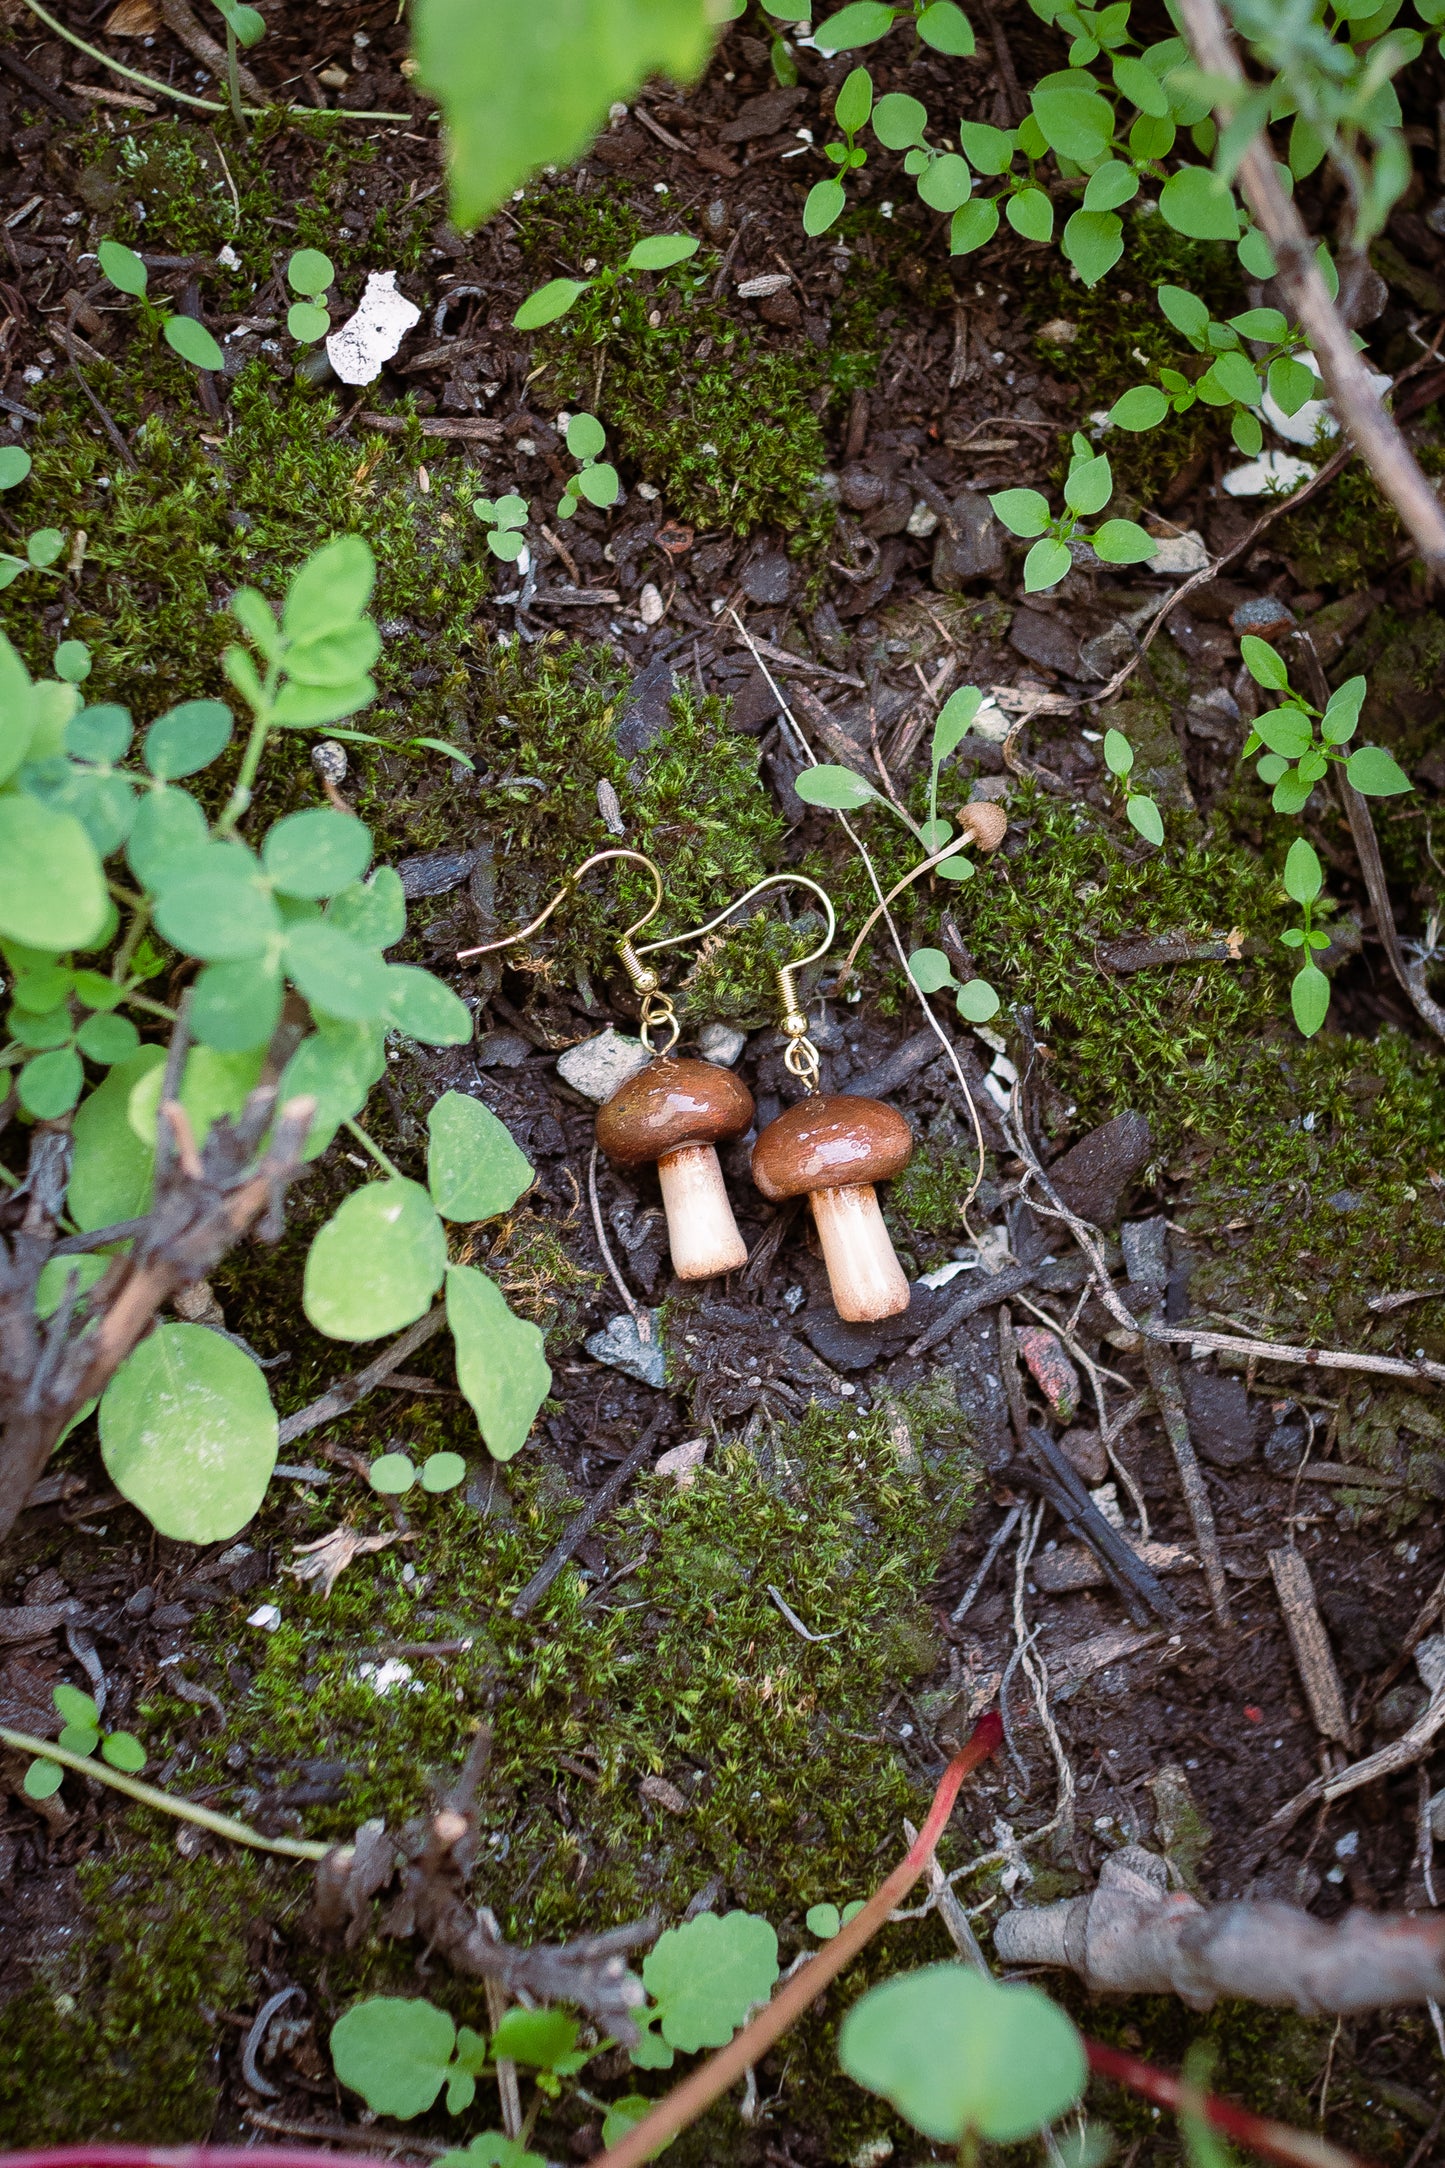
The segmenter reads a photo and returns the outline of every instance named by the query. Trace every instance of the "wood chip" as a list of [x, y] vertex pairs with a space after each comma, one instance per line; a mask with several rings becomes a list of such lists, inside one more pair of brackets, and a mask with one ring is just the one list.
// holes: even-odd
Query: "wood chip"
[[689, 1810], [689, 1803], [680, 1791], [666, 1779], [656, 1775], [649, 1775], [640, 1782], [639, 1789], [640, 1796], [649, 1803], [677, 1816], [685, 1815]]
[[66, 85], [67, 94], [84, 102], [130, 109], [138, 109], [154, 114], [159, 108], [154, 100], [136, 91], [72, 82]]
[[1049, 1687], [1051, 1699], [1072, 1690], [1097, 1671], [1126, 1660], [1156, 1644], [1162, 1637], [1158, 1630], [1118, 1628], [1075, 1642], [1048, 1659]]
[[[1082, 1544], [1067, 1544], [1054, 1551], [1036, 1555], [1030, 1566], [1030, 1577], [1040, 1592], [1048, 1594], [1063, 1593], [1079, 1589], [1107, 1585], [1108, 1577], [1094, 1553]], [[1198, 1560], [1182, 1545], [1163, 1542], [1142, 1542], [1126, 1537], [1130, 1547], [1149, 1570], [1156, 1574], [1171, 1573], [1197, 1567]]]
[[1354, 1741], [1346, 1710], [1343, 1689], [1316, 1602], [1309, 1569], [1301, 1553], [1290, 1545], [1268, 1553], [1268, 1561], [1294, 1654], [1317, 1731], [1354, 1751]]
[[401, 435], [408, 427], [417, 427], [423, 436], [494, 444], [504, 441], [504, 426], [501, 422], [481, 417], [432, 417], [422, 418], [382, 413], [372, 410], [363, 410], [355, 417], [360, 426], [388, 435]]

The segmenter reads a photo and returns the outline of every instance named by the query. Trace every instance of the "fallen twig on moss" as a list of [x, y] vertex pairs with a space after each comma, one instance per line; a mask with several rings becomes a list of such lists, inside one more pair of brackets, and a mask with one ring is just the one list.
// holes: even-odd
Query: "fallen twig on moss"
[[350, 1377], [337, 1380], [311, 1404], [284, 1419], [279, 1426], [278, 1442], [283, 1448], [300, 1437], [349, 1411], [359, 1400], [382, 1383], [418, 1348], [434, 1336], [446, 1322], [445, 1306], [440, 1303], [411, 1326], [365, 1368]]
[[620, 1464], [570, 1523], [539, 1569], [514, 1600], [510, 1614], [517, 1619], [526, 1618], [559, 1575], [596, 1523], [609, 1511], [635, 1473], [646, 1463], [656, 1437], [674, 1417], [671, 1402], [665, 1402]]

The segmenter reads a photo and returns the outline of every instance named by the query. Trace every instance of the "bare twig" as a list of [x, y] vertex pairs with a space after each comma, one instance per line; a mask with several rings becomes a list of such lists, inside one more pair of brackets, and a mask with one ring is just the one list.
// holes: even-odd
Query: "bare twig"
[[336, 1381], [312, 1403], [284, 1419], [279, 1426], [279, 1444], [284, 1447], [293, 1443], [296, 1439], [348, 1412], [358, 1401], [384, 1382], [404, 1361], [439, 1331], [446, 1321], [446, 1307], [440, 1303], [398, 1337], [393, 1343], [360, 1372]]
[[959, 1602], [950, 1615], [951, 1623], [960, 1623], [976, 1598], [996, 1559], [1016, 1527], [1025, 1509], [1023, 1502], [1019, 1501], [1010, 1507], [1002, 1523], [987, 1547], [984, 1557]]
[[1277, 1810], [1265, 1827], [1270, 1840], [1284, 1833], [1308, 1807], [1321, 1799], [1331, 1802], [1412, 1765], [1431, 1751], [1434, 1740], [1445, 1726], [1445, 1689], [1436, 1692], [1425, 1711], [1401, 1737], [1335, 1775], [1320, 1776]]
[[653, 1322], [650, 1314], [629, 1289], [608, 1243], [601, 1208], [597, 1182], [599, 1148], [594, 1141], [588, 1164], [588, 1193], [595, 1235], [603, 1262], [637, 1329], [639, 1341], [649, 1344], [653, 1338]]
[[518, 1619], [526, 1618], [600, 1519], [612, 1508], [630, 1480], [648, 1459], [655, 1439], [673, 1418], [672, 1404], [665, 1402], [621, 1463], [570, 1523], [543, 1563], [511, 1605], [511, 1615]]
[[1346, 1711], [1344, 1695], [1332, 1652], [1320, 1618], [1308, 1567], [1298, 1548], [1291, 1544], [1268, 1552], [1268, 1562], [1295, 1657], [1317, 1731], [1353, 1750], [1355, 1743]]
[[1220, 1628], [1229, 1628], [1232, 1618], [1212, 1507], [1190, 1431], [1178, 1369], [1171, 1350], [1146, 1336], [1143, 1346], [1144, 1365], [1161, 1415], [1191, 1519], [1215, 1619]]

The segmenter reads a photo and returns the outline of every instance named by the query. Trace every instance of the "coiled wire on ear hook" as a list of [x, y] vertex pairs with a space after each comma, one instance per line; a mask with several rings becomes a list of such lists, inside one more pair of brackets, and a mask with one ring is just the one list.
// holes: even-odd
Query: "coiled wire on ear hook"
[[[652, 860], [638, 851], [618, 846], [592, 855], [579, 865], [540, 914], [512, 936], [457, 952], [459, 963], [518, 944], [539, 930], [589, 871], [609, 861], [628, 861], [647, 869], [655, 888], [651, 906], [622, 936], [617, 946], [618, 957], [640, 1001], [641, 1017], [639, 1037], [650, 1054], [666, 1054], [679, 1038], [680, 1028], [671, 998], [661, 990], [660, 976], [642, 962], [633, 940], [655, 917], [663, 902], [664, 887], [661, 873]], [[665, 1045], [654, 1046], [652, 1033], [664, 1029], [669, 1033]]]
[[822, 903], [827, 923], [822, 941], [808, 954], [779, 967], [776, 976], [780, 1008], [779, 1029], [789, 1042], [784, 1055], [784, 1065], [811, 1093], [817, 1089], [820, 1065], [819, 1053], [808, 1036], [808, 1023], [797, 992], [795, 974], [828, 954], [836, 931], [836, 915], [827, 891], [807, 877], [791, 873], [765, 877], [701, 927], [643, 945], [636, 953], [639, 958], [670, 947], [700, 940], [724, 923], [750, 901], [771, 888], [804, 887]]

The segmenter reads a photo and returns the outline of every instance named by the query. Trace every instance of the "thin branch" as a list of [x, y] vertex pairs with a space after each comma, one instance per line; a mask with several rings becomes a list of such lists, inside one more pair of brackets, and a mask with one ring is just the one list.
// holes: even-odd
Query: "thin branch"
[[596, 1523], [609, 1511], [635, 1473], [644, 1465], [650, 1454], [655, 1438], [673, 1417], [671, 1403], [664, 1403], [627, 1455], [568, 1526], [543, 1563], [510, 1606], [512, 1617], [523, 1620], [548, 1590]]
[[398, 1337], [384, 1352], [358, 1373], [336, 1381], [311, 1404], [284, 1419], [279, 1426], [279, 1444], [284, 1447], [293, 1443], [296, 1439], [348, 1412], [360, 1399], [371, 1392], [420, 1347], [433, 1337], [446, 1322], [446, 1307], [440, 1303]]

